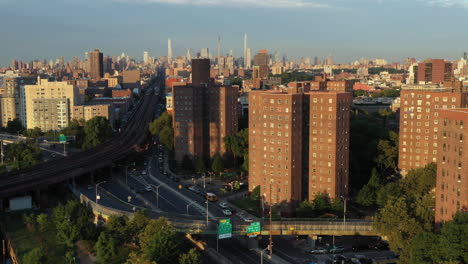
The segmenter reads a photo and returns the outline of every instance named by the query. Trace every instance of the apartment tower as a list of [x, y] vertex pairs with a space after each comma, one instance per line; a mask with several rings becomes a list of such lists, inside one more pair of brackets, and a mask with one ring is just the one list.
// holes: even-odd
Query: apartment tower
[[99, 49], [95, 49], [95, 50], [90, 52], [90, 56], [89, 61], [90, 68], [89, 70], [91, 78], [95, 79], [99, 79], [103, 77], [103, 53], [100, 52]]
[[468, 92], [465, 88], [461, 88], [461, 83], [451, 83], [448, 88], [438, 85], [407, 85], [402, 87], [401, 95], [400, 122], [399, 149], [399, 159], [398, 164], [401, 175], [406, 175], [410, 169], [423, 167], [429, 163], [438, 161], [438, 151], [439, 137], [438, 133], [440, 128], [439, 119], [439, 110], [444, 109], [451, 109], [467, 107], [468, 99]]
[[436, 194], [436, 222], [443, 222], [452, 220], [457, 211], [468, 211], [468, 116], [468, 109], [456, 109], [439, 110], [439, 120], [440, 128], [438, 134], [439, 138], [438, 153], [437, 175]]

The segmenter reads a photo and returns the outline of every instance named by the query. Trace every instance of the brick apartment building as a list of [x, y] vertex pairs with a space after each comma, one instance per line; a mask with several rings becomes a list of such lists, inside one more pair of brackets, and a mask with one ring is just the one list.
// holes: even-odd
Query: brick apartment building
[[266, 201], [274, 203], [308, 200], [313, 200], [316, 194], [326, 192], [332, 198], [348, 195], [349, 167], [349, 129], [350, 109], [352, 101], [352, 95], [346, 92], [326, 91], [310, 91], [308, 86], [294, 85], [282, 91], [249, 91], [249, 189], [253, 190], [257, 186], [261, 186], [261, 195], [266, 194]]
[[414, 83], [419, 84], [429, 83], [436, 84], [440, 84], [446, 81], [450, 81], [453, 76], [452, 62], [447, 62], [442, 59], [430, 59], [423, 62], [417, 64], [413, 70], [415, 72], [414, 79]]
[[468, 109], [451, 109], [449, 110], [439, 110], [439, 120], [440, 128], [438, 134], [439, 138], [438, 153], [437, 175], [436, 196], [436, 222], [442, 222], [451, 220], [456, 212], [461, 210], [468, 211], [468, 114]]
[[223, 138], [229, 135], [234, 135], [238, 129], [238, 94], [237, 87], [227, 86], [215, 86], [209, 79], [209, 60], [205, 59], [194, 59], [192, 62], [192, 75], [194, 78], [191, 85], [174, 86], [172, 94], [173, 108], [173, 118], [175, 153], [176, 160], [180, 162], [186, 155], [192, 159], [199, 158], [209, 159], [217, 154], [224, 155], [225, 149]]
[[468, 106], [468, 91], [459, 85], [453, 83], [448, 87], [443, 87], [439, 85], [408, 85], [402, 87], [401, 96], [399, 148], [399, 160], [398, 165], [402, 175], [406, 175], [410, 169], [423, 167], [429, 163], [433, 162], [437, 162], [439, 138], [438, 133], [440, 128], [439, 119], [439, 109], [446, 109], [463, 108]]

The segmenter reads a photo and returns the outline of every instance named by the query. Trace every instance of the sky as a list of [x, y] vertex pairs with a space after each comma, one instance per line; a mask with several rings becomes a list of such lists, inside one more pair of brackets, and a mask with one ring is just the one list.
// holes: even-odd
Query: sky
[[335, 62], [344, 63], [363, 58], [382, 58], [392, 61], [402, 61], [405, 57], [459, 59], [468, 48], [468, 0], [0, 0], [0, 66], [8, 66], [13, 59], [28, 61], [35, 59], [55, 59], [63, 55], [67, 60], [73, 56], [84, 57], [84, 52], [98, 48], [106, 55], [118, 55], [123, 52], [138, 59], [142, 58], [143, 51], [148, 51], [151, 56], [167, 55], [167, 39], [172, 38], [174, 55], [185, 55], [187, 48], [194, 54], [202, 48], [209, 48], [211, 53], [216, 54], [218, 34], [222, 43], [222, 53], [228, 53], [232, 48], [235, 56], [243, 56], [243, 34], [248, 33], [248, 45], [254, 53], [263, 48], [272, 53], [276, 51], [289, 58], [314, 57], [324, 58], [330, 54]]

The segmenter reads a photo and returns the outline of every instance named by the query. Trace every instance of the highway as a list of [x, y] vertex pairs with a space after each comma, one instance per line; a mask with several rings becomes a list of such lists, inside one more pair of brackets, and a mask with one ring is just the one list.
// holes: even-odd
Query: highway
[[[92, 149], [58, 159], [53, 162], [48, 162], [42, 163], [27, 169], [6, 173], [0, 175], [0, 197], [8, 197], [24, 193], [25, 192], [45, 188], [49, 185], [65, 181], [107, 166], [111, 166], [113, 162], [124, 157], [130, 152], [134, 151], [134, 147], [143, 142], [147, 134], [147, 125], [153, 118], [154, 108], [161, 99], [161, 95], [156, 96], [153, 88], [149, 88], [134, 112], [133, 117], [122, 131], [112, 139]], [[164, 81], [164, 76], [158, 76], [158, 82]]]

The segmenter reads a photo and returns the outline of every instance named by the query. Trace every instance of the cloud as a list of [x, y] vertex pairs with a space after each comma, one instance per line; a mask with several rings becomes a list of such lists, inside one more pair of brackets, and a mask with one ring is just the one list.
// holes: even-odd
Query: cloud
[[218, 6], [241, 7], [253, 7], [276, 8], [326, 8], [330, 7], [329, 5], [309, 0], [114, 0], [119, 2], [138, 3], [158, 3], [178, 5], [187, 5], [210, 6]]
[[420, 2], [424, 2], [432, 6], [437, 6], [450, 8], [451, 7], [461, 7], [468, 8], [468, 0], [419, 0]]

